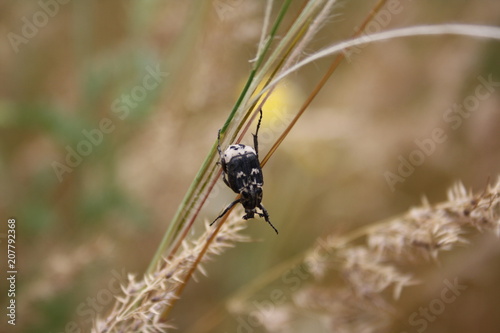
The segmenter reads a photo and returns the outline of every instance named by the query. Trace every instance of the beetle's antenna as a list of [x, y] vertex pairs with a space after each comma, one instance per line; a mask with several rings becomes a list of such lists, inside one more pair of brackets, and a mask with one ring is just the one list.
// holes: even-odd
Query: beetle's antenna
[[260, 115], [257, 126], [255, 135], [254, 133], [253, 135], [254, 147], [256, 153], [258, 159], [258, 132], [260, 128], [262, 117], [263, 115], [262, 108], [259, 109]]
[[269, 215], [267, 211], [262, 205], [263, 204], [259, 204], [259, 208], [261, 209], [263, 213], [257, 213], [262, 217], [263, 217], [268, 224], [275, 230], [276, 234], [278, 234], [278, 231], [270, 221], [269, 219]]
[[219, 219], [225, 215], [233, 206], [241, 202], [241, 199], [237, 199], [227, 206], [224, 210], [210, 225], [211, 226]]

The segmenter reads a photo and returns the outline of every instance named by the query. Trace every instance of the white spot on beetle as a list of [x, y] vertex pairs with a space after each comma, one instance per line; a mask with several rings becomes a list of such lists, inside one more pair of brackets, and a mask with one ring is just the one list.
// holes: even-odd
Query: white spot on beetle
[[223, 155], [224, 162], [227, 163], [234, 157], [239, 155], [243, 155], [250, 154], [256, 155], [255, 151], [252, 147], [240, 144], [236, 145], [232, 145], [228, 147], [225, 151]]

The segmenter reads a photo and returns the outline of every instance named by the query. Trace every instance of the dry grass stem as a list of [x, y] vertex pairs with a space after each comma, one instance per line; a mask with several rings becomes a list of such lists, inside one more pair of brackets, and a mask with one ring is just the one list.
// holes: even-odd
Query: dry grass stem
[[[408, 37], [441, 35], [451, 35], [466, 36], [474, 38], [482, 38], [500, 40], [500, 28], [491, 26], [487, 26], [463, 24], [442, 24], [438, 25], [429, 25], [408, 27], [375, 33], [363, 36], [332, 45], [305, 58], [291, 67], [282, 72], [268, 84], [272, 87], [287, 76], [297, 71], [303, 67], [318, 60], [346, 50], [350, 48], [376, 42], [384, 41], [397, 38]], [[268, 87], [261, 92], [261, 95], [268, 90]], [[258, 94], [256, 98], [261, 97]]]

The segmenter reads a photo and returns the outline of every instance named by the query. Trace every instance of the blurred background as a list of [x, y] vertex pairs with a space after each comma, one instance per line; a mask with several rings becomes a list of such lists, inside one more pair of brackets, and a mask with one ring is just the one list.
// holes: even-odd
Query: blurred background
[[[17, 324], [15, 330], [2, 319], [1, 332], [88, 332], [91, 317], [105, 314], [128, 272], [140, 274], [146, 269], [172, 217], [217, 136], [249, 73], [261, 31], [265, 1], [135, 1], [57, 0], [23, 1], [4, 0], [0, 4], [0, 197], [2, 254], [5, 247], [7, 217], [17, 218]], [[446, 189], [459, 179], [477, 193], [500, 174], [500, 42], [451, 36], [399, 39], [352, 50], [265, 168], [264, 203], [280, 233], [278, 237], [262, 220], [251, 220], [246, 231], [257, 242], [239, 244], [205, 266], [209, 275], [190, 282], [171, 317], [181, 333], [213, 308], [222, 305], [226, 297], [273, 266], [309, 248], [317, 238], [333, 232], [340, 233], [399, 214], [420, 203], [424, 194], [432, 204], [446, 199]], [[497, 332], [500, 322], [497, 314], [500, 303], [500, 246], [497, 238], [486, 235], [474, 238], [470, 245], [445, 257], [434, 273], [424, 273], [431, 283], [410, 300], [396, 304], [403, 320], [394, 324], [394, 331], [415, 332], [405, 319], [421, 305], [427, 305], [445, 278], [460, 277], [470, 288], [426, 328], [426, 332]], [[398, 10], [371, 25], [372, 32], [417, 24], [468, 23], [500, 26], [500, 2], [493, 0], [422, 1], [396, 0]], [[265, 108], [260, 150], [266, 152], [327, 68], [331, 59], [320, 60], [289, 77]], [[342, 1], [310, 47], [309, 53], [352, 35], [375, 1]], [[219, 189], [204, 210], [203, 218], [211, 221], [234, 196], [220, 181]], [[235, 332], [238, 327], [238, 318], [228, 314], [215, 332]], [[286, 19], [290, 22], [302, 4], [294, 1]], [[6, 288], [1, 282], [1, 308], [6, 309]], [[273, 17], [282, 2], [276, 1]]]

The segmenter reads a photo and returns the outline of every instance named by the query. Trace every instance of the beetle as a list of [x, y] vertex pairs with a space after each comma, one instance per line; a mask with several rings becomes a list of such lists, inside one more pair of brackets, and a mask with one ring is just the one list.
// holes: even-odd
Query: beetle
[[[217, 148], [222, 169], [224, 183], [236, 193], [240, 194], [240, 197], [228, 205], [223, 211], [210, 225], [213, 225], [216, 221], [222, 217], [236, 204], [241, 203], [244, 208], [246, 213], [242, 218], [246, 220], [254, 218], [255, 213], [263, 218], [274, 230], [278, 235], [278, 231], [274, 226], [269, 219], [269, 214], [262, 204], [263, 190], [263, 176], [258, 155], [258, 132], [261, 124], [262, 116], [262, 109], [259, 109], [260, 115], [255, 134], [253, 134], [254, 148], [248, 145], [238, 144], [230, 145], [223, 153], [220, 146], [220, 129], [218, 133], [218, 144]], [[261, 212], [256, 211], [258, 207]]]

